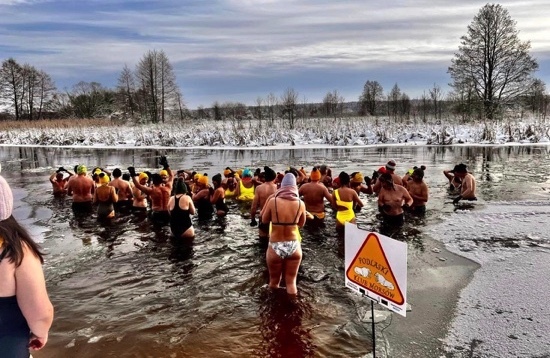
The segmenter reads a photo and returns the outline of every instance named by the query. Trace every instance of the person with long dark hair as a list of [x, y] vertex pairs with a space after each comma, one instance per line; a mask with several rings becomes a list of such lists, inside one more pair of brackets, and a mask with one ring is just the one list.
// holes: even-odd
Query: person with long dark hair
[[172, 233], [176, 239], [183, 238], [193, 238], [195, 235], [194, 229], [192, 223], [191, 216], [195, 214], [195, 207], [193, 201], [189, 195], [187, 195], [188, 191], [187, 186], [183, 178], [178, 178], [175, 184], [175, 195], [170, 198], [168, 203], [168, 207], [170, 215], [170, 225]]
[[12, 215], [13, 207], [13, 194], [6, 180], [0, 175], [0, 357], [21, 358], [29, 358], [29, 349], [38, 350], [44, 347], [48, 339], [48, 333], [53, 320], [53, 307], [49, 299], [46, 288], [44, 275], [41, 266], [43, 262], [43, 255], [28, 233], [15, 219]]

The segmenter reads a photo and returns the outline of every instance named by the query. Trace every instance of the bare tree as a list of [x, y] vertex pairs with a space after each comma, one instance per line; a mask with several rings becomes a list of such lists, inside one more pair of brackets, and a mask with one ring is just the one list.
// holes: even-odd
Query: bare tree
[[262, 120], [263, 118], [263, 107], [262, 109], [263, 103], [263, 98], [259, 96], [256, 99], [255, 104], [256, 102], [255, 111], [255, 116], [258, 120]]
[[389, 113], [388, 111], [389, 116], [393, 116], [396, 120], [401, 113], [401, 105], [400, 101], [401, 95], [401, 91], [397, 83], [393, 86], [393, 87], [388, 96], [388, 105]]
[[429, 90], [429, 94], [433, 104], [434, 115], [435, 119], [441, 119], [441, 114], [442, 110], [441, 107], [442, 91], [440, 87], [436, 84], [434, 83], [433, 87]]
[[50, 104], [56, 89], [51, 77], [46, 73], [28, 64], [20, 65], [12, 58], [2, 62], [2, 67], [0, 70], [0, 99], [3, 103], [8, 105], [13, 108], [16, 120], [27, 118], [31, 120], [42, 118], [44, 107]]
[[289, 127], [290, 129], [294, 129], [295, 125], [296, 108], [298, 97], [298, 93], [292, 88], [287, 88], [281, 97], [281, 103], [283, 106], [283, 116], [286, 115], [288, 119]]
[[368, 114], [373, 116], [376, 115], [377, 106], [379, 101], [383, 100], [383, 88], [378, 81], [367, 81], [364, 86], [363, 91], [359, 99], [360, 105], [360, 109], [359, 114], [364, 115]]
[[17, 63], [15, 59], [9, 58], [2, 63], [2, 67], [0, 71], [0, 98], [4, 104], [10, 105], [14, 110], [15, 120], [19, 120], [21, 117], [21, 111], [23, 96], [24, 96], [22, 87], [23, 81], [22, 66]]
[[467, 35], [461, 37], [461, 44], [448, 70], [453, 81], [452, 86], [456, 88], [464, 88], [466, 83], [472, 83], [475, 95], [483, 102], [485, 118], [491, 120], [501, 105], [515, 100], [529, 89], [530, 74], [538, 68], [537, 62], [530, 56], [529, 51], [531, 46], [529, 41], [524, 42], [520, 41], [516, 27], [516, 22], [512, 20], [507, 10], [498, 4], [486, 4], [474, 18], [467, 30]]
[[117, 104], [122, 108], [124, 113], [133, 117], [138, 105], [138, 101], [136, 101], [136, 86], [133, 73], [129, 67], [125, 65], [118, 79], [117, 92]]
[[266, 99], [266, 103], [270, 120], [272, 125], [274, 123], [275, 115], [275, 110], [278, 105], [278, 100], [275, 94], [274, 93], [270, 93], [267, 97]]
[[179, 91], [173, 69], [164, 51], [159, 51], [153, 50], [146, 53], [139, 62], [136, 68], [136, 77], [140, 87], [142, 98], [146, 106], [144, 114], [154, 123], [161, 121], [165, 121], [166, 116], [165, 112], [167, 108], [171, 110], [177, 109], [181, 103], [178, 97]]

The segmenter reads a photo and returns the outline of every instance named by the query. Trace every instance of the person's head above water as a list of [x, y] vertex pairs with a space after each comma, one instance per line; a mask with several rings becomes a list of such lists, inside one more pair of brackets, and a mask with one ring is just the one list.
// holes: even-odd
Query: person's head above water
[[350, 181], [350, 177], [349, 174], [343, 171], [341, 173], [340, 171], [339, 177], [338, 175], [339, 181], [341, 186], [345, 186], [349, 185]]
[[0, 175], [0, 221], [5, 220], [12, 216], [13, 208], [13, 193], [9, 185], [5, 179]]
[[388, 170], [392, 171], [396, 169], [396, 162], [392, 159], [388, 161], [385, 167], [386, 167], [386, 170]]
[[285, 174], [283, 179], [282, 180], [281, 184], [281, 188], [291, 186], [296, 186], [296, 179], [295, 175], [291, 173], [286, 173], [288, 174]]
[[277, 175], [275, 171], [269, 167], [268, 166], [264, 166], [264, 177], [266, 182], [269, 182], [274, 181]]
[[183, 178], [178, 178], [176, 184], [175, 189], [175, 193], [178, 194], [186, 194], [187, 192], [187, 186]]

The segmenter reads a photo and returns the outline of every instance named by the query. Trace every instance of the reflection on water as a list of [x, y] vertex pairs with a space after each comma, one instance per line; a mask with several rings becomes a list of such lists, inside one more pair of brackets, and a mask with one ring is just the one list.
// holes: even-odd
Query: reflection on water
[[[94, 215], [75, 217], [70, 208], [70, 198], [53, 198], [48, 178], [52, 169], [61, 166], [70, 168], [79, 163], [110, 168], [134, 166], [140, 169], [157, 170], [159, 155], [165, 151], [135, 149], [113, 150], [5, 147], [0, 149], [3, 174], [13, 186], [16, 199], [15, 214], [48, 251], [45, 268], [50, 296], [56, 308], [56, 317], [48, 345], [37, 357], [79, 356], [234, 357], [248, 356], [269, 357], [337, 357], [360, 356], [371, 350], [370, 329], [357, 319], [357, 306], [366, 303], [343, 288], [344, 262], [343, 242], [334, 229], [335, 221], [330, 208], [324, 226], [308, 226], [302, 230], [304, 259], [298, 275], [298, 301], [289, 301], [283, 291], [267, 291], [268, 274], [265, 262], [265, 243], [258, 242], [256, 230], [248, 225], [247, 209], [231, 202], [228, 217], [195, 224], [197, 236], [192, 242], [172, 241], [168, 228], [155, 229], [145, 215], [120, 215], [110, 222], [98, 222]], [[476, 210], [492, 200], [520, 200], [545, 197], [550, 187], [545, 174], [548, 170], [548, 147], [418, 147], [405, 147], [305, 149], [252, 151], [246, 150], [166, 150], [172, 169], [194, 169], [214, 175], [227, 167], [260, 166], [269, 165], [280, 171], [290, 165], [308, 168], [323, 162], [338, 171], [362, 171], [366, 176], [391, 158], [397, 161], [400, 175], [413, 165], [427, 165], [425, 180], [431, 190], [425, 218], [408, 217], [404, 227], [385, 234], [409, 243], [409, 250], [423, 250], [428, 229], [455, 210], [442, 171], [460, 162], [467, 163], [477, 179], [479, 201], [468, 210]], [[357, 216], [358, 225], [367, 230], [381, 231], [375, 197], [361, 196], [365, 206]]]

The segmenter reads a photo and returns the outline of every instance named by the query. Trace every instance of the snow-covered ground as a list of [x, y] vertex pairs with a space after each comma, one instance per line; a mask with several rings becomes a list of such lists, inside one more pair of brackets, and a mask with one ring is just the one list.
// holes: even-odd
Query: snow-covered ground
[[472, 281], [461, 293], [457, 307], [457, 311], [450, 327], [446, 342], [449, 351], [453, 357], [546, 357], [550, 352], [550, 342], [547, 335], [550, 330], [550, 311], [546, 300], [550, 295], [550, 286], [547, 282], [547, 275], [550, 270], [550, 242], [547, 235], [550, 231], [550, 210], [547, 199], [543, 201], [495, 202], [489, 203], [481, 210], [457, 211], [432, 230], [432, 236], [444, 242], [451, 251], [467, 257], [481, 264], [481, 268], [476, 272]]
[[550, 143], [550, 121], [543, 121], [532, 118], [525, 120], [510, 120], [488, 124], [482, 123], [461, 124], [447, 123], [436, 124], [412, 123], [406, 124], [382, 118], [363, 118], [322, 118], [298, 119], [291, 130], [287, 120], [277, 119], [273, 123], [269, 120], [209, 121], [200, 121], [150, 125], [125, 124], [87, 127], [77, 126], [69, 130], [65, 128], [24, 128], [10, 129], [0, 132], [0, 144], [9, 145], [83, 146], [104, 147], [153, 147], [158, 148], [171, 147], [249, 148], [279, 148], [289, 146], [301, 147], [338, 146], [363, 146], [396, 144], [400, 145], [443, 144], [477, 144]]

